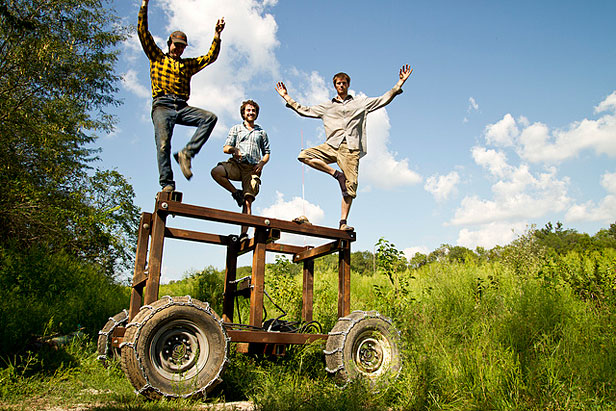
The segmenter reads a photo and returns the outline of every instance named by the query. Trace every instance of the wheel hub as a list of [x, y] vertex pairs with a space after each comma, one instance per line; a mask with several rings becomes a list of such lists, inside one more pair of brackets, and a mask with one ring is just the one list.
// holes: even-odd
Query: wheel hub
[[372, 373], [379, 370], [383, 362], [383, 351], [380, 342], [374, 338], [365, 338], [358, 346], [356, 352], [356, 362], [362, 372], [367, 373]]

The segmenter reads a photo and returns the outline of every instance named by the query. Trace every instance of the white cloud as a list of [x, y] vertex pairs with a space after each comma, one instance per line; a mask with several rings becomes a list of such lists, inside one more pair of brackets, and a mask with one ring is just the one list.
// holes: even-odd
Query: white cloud
[[477, 111], [479, 110], [479, 105], [478, 105], [473, 97], [469, 97], [469, 105], [466, 112]]
[[460, 230], [457, 241], [457, 245], [472, 249], [474, 249], [479, 246], [489, 249], [499, 245], [503, 246], [511, 242], [521, 234], [526, 231], [528, 224], [524, 222], [509, 223], [503, 222], [494, 222], [482, 225], [479, 229], [473, 231], [466, 228]]
[[151, 97], [151, 89], [138, 82], [137, 73], [135, 70], [128, 70], [122, 77], [122, 83], [124, 87], [135, 94], [141, 98], [146, 98]]
[[307, 217], [312, 224], [319, 224], [323, 221], [325, 214], [321, 207], [313, 204], [299, 197], [293, 197], [290, 201], [285, 201], [283, 193], [277, 192], [277, 197], [275, 203], [259, 212], [258, 214], [270, 216], [274, 218], [285, 220], [292, 220], [303, 215]]
[[414, 257], [417, 253], [428, 255], [431, 251], [428, 247], [424, 246], [414, 246], [406, 248], [403, 251], [404, 254], [406, 259], [409, 260]]
[[485, 138], [488, 144], [507, 147], [513, 145], [515, 140], [520, 133], [514, 118], [510, 114], [506, 114], [503, 119], [494, 124], [486, 125], [485, 132]]
[[[360, 176], [366, 184], [370, 184], [376, 187], [389, 189], [397, 187], [412, 185], [421, 183], [422, 177], [416, 172], [409, 168], [409, 160], [406, 158], [398, 159], [398, 152], [393, 152], [389, 150], [390, 124], [388, 115], [386, 109], [382, 108], [368, 115], [366, 127], [366, 131], [368, 138], [368, 149], [367, 154], [362, 160], [360, 167]], [[391, 104], [396, 104], [395, 100]]]
[[616, 156], [616, 91], [595, 107], [595, 113], [606, 113], [596, 120], [585, 119], [573, 122], [566, 128], [552, 130], [545, 124], [538, 122], [531, 124], [523, 117], [516, 121], [511, 114], [506, 114], [503, 119], [496, 123], [487, 126], [485, 132], [486, 143], [501, 146], [516, 146], [516, 150], [522, 159], [534, 163], [558, 163], [577, 156], [582, 151], [591, 150], [598, 154], [604, 154], [612, 157]]
[[459, 175], [455, 170], [446, 175], [436, 176], [432, 176], [427, 179], [424, 189], [429, 192], [434, 196], [437, 201], [442, 201], [447, 199], [451, 193], [455, 191], [456, 187], [460, 179]]
[[616, 173], [604, 173], [601, 178], [601, 184], [606, 190], [609, 193], [595, 205], [595, 201], [588, 201], [582, 204], [575, 204], [566, 212], [565, 221], [597, 221], [609, 223], [614, 221], [616, 214]]
[[511, 173], [512, 167], [507, 162], [506, 155], [502, 152], [477, 146], [471, 149], [473, 160], [480, 166], [488, 169], [493, 176], [501, 178]]

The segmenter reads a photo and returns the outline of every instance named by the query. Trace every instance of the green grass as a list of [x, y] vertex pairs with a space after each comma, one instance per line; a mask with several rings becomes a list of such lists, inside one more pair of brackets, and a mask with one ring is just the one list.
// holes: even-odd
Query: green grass
[[[397, 273], [398, 288], [394, 289], [386, 274], [354, 275], [351, 283], [352, 309], [376, 309], [392, 318], [402, 336], [404, 364], [398, 380], [375, 394], [359, 381], [342, 390], [326, 374], [321, 345], [289, 348], [285, 357], [273, 361], [232, 352], [230, 364], [223, 376], [223, 381], [208, 402], [251, 400], [261, 410], [572, 410], [610, 410], [616, 408], [616, 306], [610, 296], [610, 277], [616, 268], [613, 254], [605, 254], [590, 262], [572, 256], [550, 265], [505, 262], [467, 263], [436, 262], [417, 269]], [[201, 403], [168, 401], [148, 402], [137, 396], [116, 363], [105, 369], [97, 363], [93, 346], [84, 340], [56, 350], [47, 349], [29, 357], [15, 358], [0, 369], [0, 405], [29, 409], [45, 403], [67, 406], [75, 404], [92, 404], [99, 409], [191, 409]], [[329, 331], [336, 321], [337, 299], [337, 272], [329, 268], [315, 274], [315, 318]], [[296, 309], [300, 276], [296, 274], [271, 293], [278, 298], [277, 302], [291, 313]], [[597, 292], [603, 299], [591, 298], [580, 292], [579, 283], [594, 279]], [[190, 294], [198, 281], [194, 278], [189, 282], [168, 287], [168, 293]], [[267, 270], [271, 278], [290, 274], [290, 268], [280, 264]], [[275, 307], [268, 306], [269, 317], [278, 316]], [[204, 284], [215, 284], [213, 277]]]

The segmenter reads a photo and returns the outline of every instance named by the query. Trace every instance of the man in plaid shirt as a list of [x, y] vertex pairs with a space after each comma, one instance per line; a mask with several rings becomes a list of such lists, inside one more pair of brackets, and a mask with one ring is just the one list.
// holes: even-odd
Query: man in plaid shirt
[[[223, 148], [223, 152], [233, 156], [228, 160], [220, 163], [212, 169], [211, 174], [215, 181], [232, 194], [233, 198], [245, 214], [251, 214], [251, 206], [259, 191], [261, 182], [260, 178], [263, 167], [270, 159], [270, 147], [267, 132], [254, 122], [258, 118], [259, 106], [254, 100], [248, 100], [243, 102], [240, 108], [240, 112], [243, 122], [232, 127]], [[242, 226], [240, 240], [247, 238], [248, 226]], [[243, 189], [237, 189], [229, 180], [241, 181]]]
[[192, 178], [191, 160], [200, 150], [209, 137], [217, 121], [215, 114], [205, 110], [189, 106], [187, 102], [190, 94], [190, 81], [192, 76], [216, 60], [220, 49], [220, 35], [225, 26], [224, 19], [219, 19], [216, 24], [213, 42], [207, 54], [196, 58], [181, 58], [187, 43], [187, 35], [179, 30], [171, 33], [167, 42], [169, 53], [164, 53], [156, 44], [148, 29], [147, 11], [149, 0], [143, 0], [138, 16], [138, 35], [144, 51], [150, 61], [150, 72], [153, 102], [151, 114], [155, 130], [155, 136], [159, 174], [159, 182], [163, 190], [168, 192], [176, 190], [170, 161], [171, 139], [175, 124], [197, 127], [193, 136], [184, 149], [173, 155], [179, 164], [184, 175], [188, 179]]

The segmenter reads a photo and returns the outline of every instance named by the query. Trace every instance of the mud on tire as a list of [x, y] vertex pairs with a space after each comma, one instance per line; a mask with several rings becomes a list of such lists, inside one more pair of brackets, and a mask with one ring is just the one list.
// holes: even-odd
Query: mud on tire
[[121, 345], [122, 367], [127, 377], [138, 392], [151, 399], [156, 399], [161, 397], [184, 398], [205, 396], [209, 392], [221, 381], [221, 376], [228, 361], [229, 339], [219, 317], [206, 303], [193, 299], [189, 296], [172, 298], [167, 296], [149, 305], [143, 306], [140, 311], [126, 327], [124, 341]]
[[338, 384], [345, 385], [351, 380], [358, 378], [366, 378], [374, 389], [387, 384], [397, 377], [401, 369], [400, 342], [399, 333], [389, 319], [382, 316], [375, 311], [354, 311], [347, 317], [340, 318], [329, 334], [324, 352], [326, 361], [327, 371], [332, 374]]
[[97, 343], [97, 351], [98, 355], [97, 359], [106, 367], [108, 360], [115, 358], [120, 359], [121, 353], [119, 348], [112, 348], [112, 335], [114, 330], [119, 326], [124, 326], [128, 320], [129, 312], [125, 309], [109, 319], [103, 328], [99, 331], [99, 335]]

